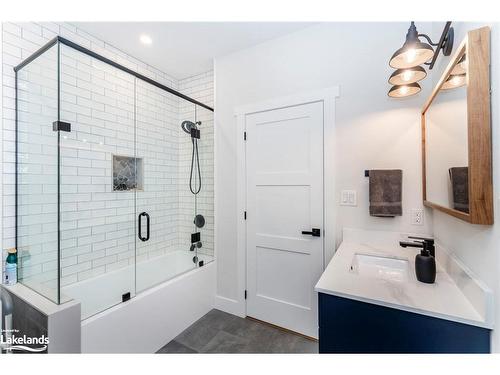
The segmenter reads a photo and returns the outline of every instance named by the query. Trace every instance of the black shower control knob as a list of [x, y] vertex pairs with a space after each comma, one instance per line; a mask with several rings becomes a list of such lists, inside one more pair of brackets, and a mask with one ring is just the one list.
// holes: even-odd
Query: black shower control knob
[[196, 244], [197, 248], [201, 248], [202, 246], [202, 242], [201, 241]]
[[197, 215], [196, 215], [194, 219], [194, 223], [196, 226], [196, 227], [200, 228], [204, 227], [205, 223], [205, 219], [203, 215], [199, 214]]

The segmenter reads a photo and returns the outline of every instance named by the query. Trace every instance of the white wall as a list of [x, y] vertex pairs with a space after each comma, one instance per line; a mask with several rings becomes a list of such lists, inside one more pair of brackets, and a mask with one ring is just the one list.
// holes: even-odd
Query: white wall
[[[340, 85], [340, 97], [336, 103], [336, 172], [337, 190], [353, 189], [358, 191], [358, 207], [336, 206], [338, 242], [342, 226], [420, 233], [430, 233], [432, 226], [430, 215], [426, 215], [424, 226], [411, 226], [409, 213], [412, 208], [422, 208], [421, 185], [420, 128], [419, 110], [430, 89], [430, 82], [424, 82], [425, 90], [415, 97], [399, 100], [389, 99], [386, 94], [390, 87], [387, 81], [391, 71], [387, 62], [395, 49], [402, 45], [409, 23], [331, 23], [314, 26], [239, 52], [215, 59], [216, 155], [216, 242], [218, 264], [217, 292], [220, 299], [242, 305], [244, 291], [236, 284], [238, 279], [236, 225], [237, 220], [235, 183], [236, 169], [236, 126], [232, 111], [236, 106], [327, 87]], [[404, 170], [403, 193], [403, 216], [394, 218], [375, 218], [368, 215], [368, 181], [364, 176], [364, 170], [375, 168], [400, 168]], [[332, 255], [334, 249], [326, 249], [328, 256]]]
[[[496, 326], [500, 325], [500, 286], [499, 282], [500, 266], [499, 246], [500, 232], [500, 208], [499, 204], [500, 194], [500, 175], [499, 171], [500, 161], [500, 99], [499, 95], [500, 87], [500, 31], [500, 23], [491, 24], [491, 82], [492, 96], [491, 96], [493, 152], [494, 216], [495, 224], [491, 226], [472, 225], [440, 212], [434, 212], [433, 228], [435, 237], [440, 244], [452, 252], [481, 279], [493, 290], [496, 304]], [[487, 25], [486, 23], [454, 23], [456, 47], [465, 36], [467, 31]], [[500, 352], [500, 336], [498, 330], [494, 330], [492, 340], [492, 349], [496, 352]], [[442, 59], [433, 72], [434, 75], [441, 75], [449, 59]], [[436, 24], [437, 29], [443, 24]]]

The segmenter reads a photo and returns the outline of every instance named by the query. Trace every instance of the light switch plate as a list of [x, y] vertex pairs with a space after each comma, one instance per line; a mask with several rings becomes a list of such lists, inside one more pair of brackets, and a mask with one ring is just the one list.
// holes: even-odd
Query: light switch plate
[[357, 206], [357, 194], [355, 190], [342, 190], [341, 193], [340, 205], [347, 206]]
[[412, 209], [411, 212], [411, 224], [414, 225], [423, 225], [424, 219], [424, 213], [423, 209]]

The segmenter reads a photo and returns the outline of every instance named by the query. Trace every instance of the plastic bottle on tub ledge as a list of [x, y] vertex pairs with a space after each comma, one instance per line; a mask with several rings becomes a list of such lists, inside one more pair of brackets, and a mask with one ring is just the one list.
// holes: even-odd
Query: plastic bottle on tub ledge
[[13, 285], [17, 283], [17, 250], [14, 248], [10, 248], [12, 249], [8, 249], [8, 255], [6, 259], [5, 267], [4, 282], [5, 285]]

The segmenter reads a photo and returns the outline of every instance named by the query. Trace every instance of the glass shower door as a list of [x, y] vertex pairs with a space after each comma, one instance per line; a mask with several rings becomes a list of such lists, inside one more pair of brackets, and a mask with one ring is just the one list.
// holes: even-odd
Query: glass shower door
[[70, 124], [70, 131], [60, 131], [60, 207], [61, 287], [62, 293], [80, 301], [82, 308], [82, 318], [88, 317], [135, 296], [135, 244], [136, 226], [135, 203], [136, 191], [142, 189], [139, 176], [142, 172], [136, 159], [135, 136], [135, 77], [67, 46], [61, 44], [60, 65], [60, 98], [61, 120]]

